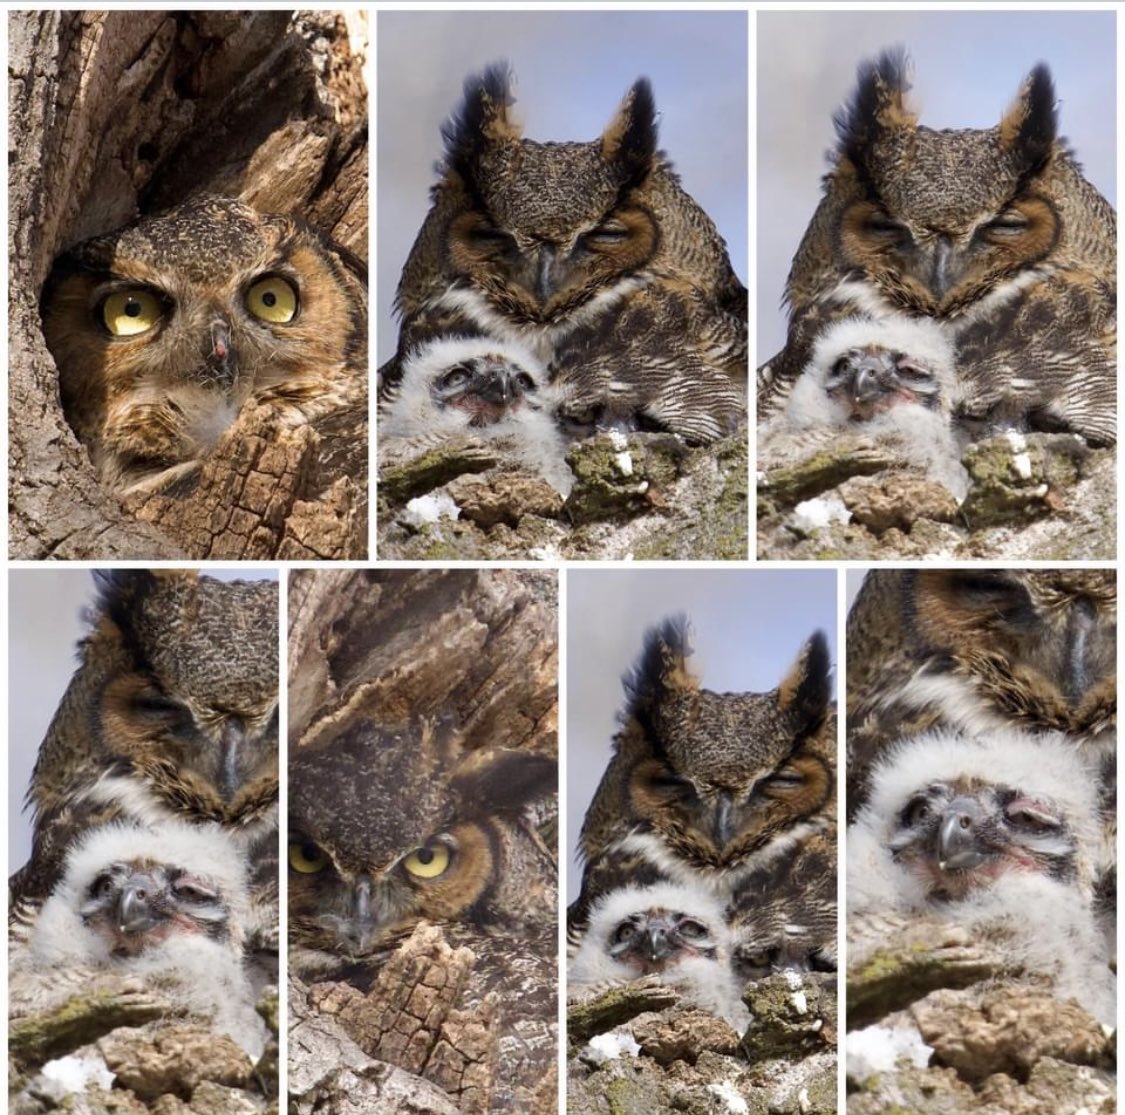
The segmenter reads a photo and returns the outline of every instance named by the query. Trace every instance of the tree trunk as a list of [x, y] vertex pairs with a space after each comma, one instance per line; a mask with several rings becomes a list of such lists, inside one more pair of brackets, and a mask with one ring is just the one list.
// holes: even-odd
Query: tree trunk
[[[187, 496], [134, 498], [125, 505], [103, 488], [61, 410], [55, 366], [43, 340], [37, 300], [53, 260], [66, 247], [182, 201], [197, 190], [239, 197], [260, 210], [298, 215], [362, 258], [367, 244], [366, 95], [362, 74], [367, 28], [362, 14], [209, 11], [173, 13], [130, 10], [113, 12], [21, 11], [9, 15], [9, 260], [9, 457], [10, 557], [24, 559], [354, 557], [364, 531], [364, 499], [355, 484], [332, 485], [325, 493], [310, 493], [318, 447], [312, 430], [285, 430], [252, 412], [219, 444]], [[351, 434], [365, 438], [365, 415], [356, 414]]]

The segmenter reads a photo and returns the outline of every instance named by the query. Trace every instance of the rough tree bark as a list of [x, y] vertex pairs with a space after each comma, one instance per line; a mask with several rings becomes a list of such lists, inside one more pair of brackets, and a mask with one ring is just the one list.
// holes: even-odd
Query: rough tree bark
[[14, 559], [342, 557], [343, 538], [354, 548], [362, 501], [355, 491], [330, 490], [324, 500], [309, 500], [307, 486], [316, 450], [308, 431], [286, 432], [250, 414], [250, 449], [242, 436], [221, 441], [190, 499], [137, 501], [124, 507], [98, 484], [90, 461], [65, 420], [59, 401], [56, 368], [42, 340], [38, 297], [56, 254], [75, 243], [181, 201], [196, 190], [241, 197], [262, 211], [298, 214], [364, 259], [367, 252], [366, 95], [361, 71], [366, 40], [364, 17], [326, 12], [19, 11], [9, 15], [9, 385], [9, 552]]
[[[319, 746], [357, 711], [375, 709], [388, 724], [419, 716], [452, 715], [469, 746], [519, 748], [557, 756], [557, 583], [553, 573], [499, 569], [443, 570], [297, 571], [291, 576], [289, 598], [289, 739], [292, 750]], [[306, 985], [292, 978], [289, 989], [290, 1107], [297, 1115], [402, 1112], [480, 1115], [503, 1108], [504, 1081], [497, 1079], [498, 1041], [506, 1026], [486, 1000], [481, 1009], [467, 1010], [461, 998], [475, 959], [470, 949], [450, 946], [440, 926], [421, 923], [379, 970], [369, 993], [332, 981]], [[547, 1070], [533, 1091], [515, 1106], [529, 1115], [548, 1115], [556, 1110], [557, 1074]], [[549, 829], [556, 803], [544, 809], [542, 829]]]

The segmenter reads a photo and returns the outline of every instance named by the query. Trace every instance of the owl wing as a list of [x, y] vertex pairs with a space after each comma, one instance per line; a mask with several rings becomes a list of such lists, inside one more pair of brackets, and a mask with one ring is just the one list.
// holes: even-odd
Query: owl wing
[[1116, 439], [1116, 285], [1084, 272], [1058, 271], [1030, 290], [1023, 299], [1000, 306], [989, 315], [972, 322], [959, 332], [957, 361], [964, 396], [959, 409], [962, 417], [1000, 427], [1029, 425], [1033, 429], [1076, 432], [1095, 445], [1113, 445]]

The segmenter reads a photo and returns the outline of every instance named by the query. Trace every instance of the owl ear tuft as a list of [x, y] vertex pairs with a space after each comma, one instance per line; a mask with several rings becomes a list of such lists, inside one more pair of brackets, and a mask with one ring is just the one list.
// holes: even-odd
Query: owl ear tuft
[[685, 615], [677, 614], [667, 618], [658, 626], [647, 630], [641, 655], [630, 671], [622, 679], [627, 698], [627, 715], [635, 715], [647, 709], [670, 693], [692, 693], [698, 691], [699, 680], [689, 669], [687, 663], [692, 651], [690, 643], [690, 626]]
[[1052, 152], [1057, 133], [1056, 95], [1050, 72], [1045, 64], [1040, 63], [1026, 77], [1015, 100], [999, 123], [1001, 148], [1016, 155], [1024, 165], [1026, 172], [1037, 170], [1048, 160]]
[[558, 788], [558, 769], [554, 759], [526, 751], [499, 748], [470, 753], [459, 766], [451, 781], [454, 788], [468, 801], [487, 811], [520, 811], [533, 802], [556, 792]]
[[445, 122], [441, 130], [445, 145], [446, 165], [461, 175], [470, 177], [477, 158], [488, 145], [519, 141], [522, 132], [510, 111], [515, 99], [512, 93], [513, 78], [508, 62], [499, 62], [487, 67], [482, 73], [468, 77], [464, 84], [462, 106]]
[[826, 636], [818, 629], [804, 644], [796, 661], [778, 687], [778, 704], [782, 713], [799, 732], [810, 729], [823, 720], [827, 712], [830, 692], [830, 664]]
[[832, 118], [839, 140], [839, 153], [850, 161], [860, 172], [865, 169], [870, 148], [885, 134], [896, 131], [913, 131], [917, 125], [917, 116], [907, 103], [906, 95], [910, 89], [907, 55], [902, 47], [882, 52], [876, 60], [862, 63], [859, 68], [856, 88], [850, 100]]
[[642, 77], [631, 88], [601, 136], [602, 157], [608, 162], [617, 162], [625, 167], [627, 181], [642, 180], [653, 168], [656, 154], [657, 134], [655, 103], [650, 82]]

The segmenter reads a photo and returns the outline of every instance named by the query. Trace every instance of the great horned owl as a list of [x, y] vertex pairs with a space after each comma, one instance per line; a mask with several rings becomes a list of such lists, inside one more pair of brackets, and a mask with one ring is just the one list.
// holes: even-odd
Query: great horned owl
[[383, 468], [396, 459], [457, 437], [479, 440], [509, 439], [515, 457], [545, 477], [563, 496], [569, 492], [574, 478], [565, 460], [565, 442], [555, 418], [559, 396], [537, 356], [511, 340], [501, 343], [485, 337], [449, 337], [426, 342], [406, 355], [398, 383], [386, 391], [379, 410], [379, 460]]
[[973, 434], [1011, 428], [1074, 431], [1097, 445], [1116, 441], [1115, 333], [1116, 217], [1111, 207], [1086, 180], [1057, 130], [1054, 88], [1046, 66], [1034, 68], [998, 125], [990, 129], [934, 130], [920, 125], [908, 102], [906, 62], [901, 52], [889, 52], [860, 67], [857, 90], [835, 119], [839, 141], [822, 200], [797, 251], [785, 289], [790, 315], [786, 348], [759, 371], [759, 421], [778, 411], [828, 325], [843, 317], [924, 316], [942, 324], [955, 351], [960, 390], [956, 416]]
[[[720, 694], [703, 689], [689, 668], [689, 635], [685, 617], [673, 617], [647, 634], [641, 657], [624, 682], [628, 699], [613, 755], [588, 810], [581, 833], [581, 853], [585, 861], [581, 894], [569, 910], [569, 929], [576, 942], [586, 930], [592, 908], [601, 896], [625, 886], [670, 882], [709, 889], [734, 921], [736, 958], [743, 963], [746, 946], [772, 966], [806, 962], [830, 950], [835, 938], [835, 719], [829, 707], [830, 675], [826, 639], [819, 631], [808, 640], [778, 688], [766, 693]], [[790, 940], [784, 928], [801, 922], [800, 933]], [[803, 914], [789, 913], [793, 903], [809, 903]], [[788, 883], [795, 876], [801, 879], [800, 893]]]
[[847, 716], [849, 818], [866, 798], [871, 765], [888, 743], [941, 726], [973, 734], [1012, 727], [1031, 732], [1062, 732], [1096, 765], [1101, 764], [1106, 804], [1112, 806], [1115, 762], [1116, 683], [1116, 578], [1111, 570], [1073, 569], [997, 570], [973, 569], [869, 571], [847, 620], [848, 673]]
[[[557, 865], [537, 830], [530, 806], [558, 792], [555, 761], [520, 749], [470, 749], [449, 721], [425, 719], [396, 729], [360, 718], [321, 745], [296, 748], [289, 761], [289, 971], [308, 983], [336, 980], [367, 991], [381, 966], [421, 922], [440, 925], [450, 946], [471, 948], [475, 960], [459, 1005], [466, 1010], [497, 1009], [499, 1039], [498, 1092], [531, 1093], [543, 1076], [545, 1050], [553, 1061], [557, 974]], [[381, 1059], [396, 1060], [393, 1050], [380, 1047], [372, 1052]]]
[[745, 415], [746, 293], [731, 267], [724, 244], [710, 219], [686, 193], [656, 143], [655, 105], [648, 81], [635, 83], [601, 136], [592, 142], [542, 143], [524, 139], [512, 115], [511, 77], [502, 65], [467, 80], [462, 106], [443, 130], [445, 153], [431, 208], [405, 266], [395, 302], [402, 321], [397, 354], [382, 370], [384, 389], [393, 390], [408, 370], [409, 354], [438, 337], [488, 337], [503, 357], [505, 344], [527, 348], [548, 371], [558, 395], [558, 416], [578, 426], [656, 426], [697, 442], [708, 442], [734, 429]]
[[86, 831], [119, 819], [145, 824], [170, 819], [222, 825], [245, 851], [253, 871], [254, 905], [248, 928], [253, 943], [268, 948], [277, 936], [276, 854], [278, 777], [277, 760], [278, 604], [276, 582], [220, 581], [183, 571], [114, 570], [94, 574], [100, 592], [91, 616], [91, 630], [80, 646], [80, 662], [41, 745], [27, 797], [34, 816], [32, 858], [11, 879], [12, 915], [23, 920], [55, 889], [69, 847]]
[[165, 820], [149, 826], [115, 822], [87, 832], [71, 845], [61, 877], [31, 925], [17, 927], [11, 941], [10, 1013], [14, 1018], [56, 1008], [72, 997], [115, 986], [113, 977], [136, 976], [143, 988], [164, 995], [174, 1007], [204, 1018], [256, 1057], [262, 1052], [266, 1031], [254, 1008], [254, 994], [243, 964], [243, 950], [252, 914], [244, 852], [222, 827]]
[[1051, 978], [1060, 997], [1075, 997], [1102, 1021], [1113, 1021], [1115, 996], [1107, 942], [1097, 922], [1093, 895], [1101, 838], [1096, 777], [1066, 738], [1058, 735], [1031, 736], [1002, 728], [969, 740], [943, 729], [898, 743], [884, 752], [874, 769], [870, 796], [847, 833], [849, 940], [860, 950], [855, 962], [863, 964], [862, 918], [897, 911], [966, 926], [983, 938], [1001, 939], [1014, 965]]
[[45, 338], [59, 370], [61, 399], [66, 417], [87, 449], [103, 482], [116, 491], [161, 490], [193, 470], [246, 405], [266, 404], [294, 426], [346, 411], [358, 414], [358, 440], [366, 453], [362, 427], [366, 410], [366, 272], [361, 262], [294, 217], [261, 214], [236, 199], [203, 196], [72, 248], [57, 260], [43, 292], [41, 308]]
[[769, 468], [790, 463], [838, 441], [842, 433], [856, 434], [892, 449], [898, 459], [945, 484], [960, 500], [967, 492], [967, 476], [960, 461], [966, 439], [954, 429], [952, 415], [959, 393], [952, 347], [942, 327], [930, 319], [895, 316], [876, 321], [857, 317], [844, 318], [829, 325], [814, 344], [809, 361], [792, 388], [783, 410], [758, 430], [758, 468]]
[[651, 886], [627, 886], [601, 896], [590, 911], [588, 928], [567, 967], [567, 998], [580, 999], [613, 986], [650, 976], [682, 993], [688, 1002], [723, 1018], [740, 1030], [749, 1023], [749, 1013], [740, 998], [740, 981], [733, 966], [733, 937], [721, 903], [704, 887], [665, 883]]

